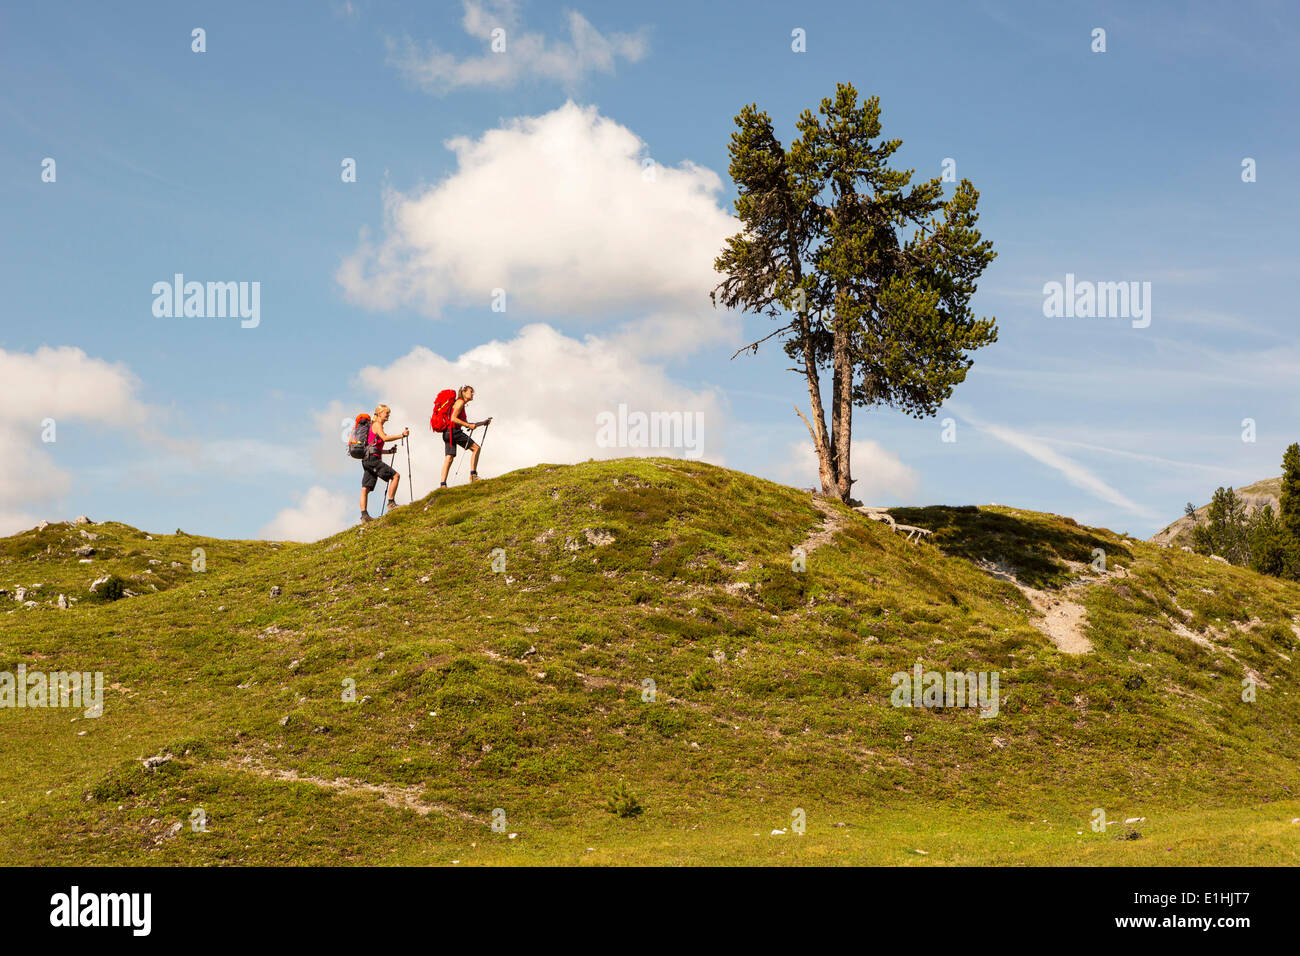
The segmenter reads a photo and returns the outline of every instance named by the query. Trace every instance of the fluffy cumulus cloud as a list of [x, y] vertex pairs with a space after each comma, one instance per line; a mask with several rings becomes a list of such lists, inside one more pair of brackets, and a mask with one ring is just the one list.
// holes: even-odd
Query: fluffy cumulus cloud
[[319, 486], [313, 486], [299, 495], [296, 504], [279, 512], [260, 532], [263, 537], [274, 540], [285, 540], [311, 542], [330, 535], [344, 528], [352, 522], [355, 503], [348, 500], [349, 496], [338, 491]]
[[655, 352], [735, 336], [736, 318], [713, 309], [707, 297], [718, 278], [711, 267], [727, 236], [738, 230], [737, 221], [720, 206], [721, 179], [713, 171], [687, 162], [673, 167], [652, 164], [645, 143], [626, 127], [572, 102], [541, 116], [513, 120], [474, 139], [457, 137], [446, 144], [457, 158], [457, 169], [440, 183], [408, 193], [387, 192], [384, 235], [376, 241], [363, 236], [359, 248], [342, 262], [337, 277], [350, 301], [374, 310], [413, 305], [435, 316], [447, 305], [493, 306], [494, 290], [504, 290], [506, 313], [533, 318], [555, 316], [592, 323], [613, 318], [626, 323], [619, 333], [627, 344]]
[[[916, 471], [902, 462], [895, 453], [872, 440], [854, 440], [851, 445], [851, 474], [856, 480], [853, 486], [853, 496], [869, 505], [897, 504], [907, 501], [919, 488], [919, 477]], [[789, 443], [785, 459], [772, 470], [778, 479], [801, 488], [820, 488], [817, 456], [810, 439]]]
[[[487, 342], [453, 359], [421, 346], [386, 367], [369, 366], [359, 371], [359, 386], [392, 407], [391, 432], [409, 425], [411, 487], [417, 500], [437, 486], [444, 457], [443, 440], [428, 429], [428, 417], [437, 391], [469, 384], [477, 390], [470, 408], [470, 421], [494, 418], [489, 431], [475, 433], [484, 442], [479, 472], [486, 478], [540, 463], [575, 463], [589, 459], [640, 456], [689, 457], [722, 464], [726, 406], [718, 392], [688, 388], [617, 343], [594, 336], [578, 340], [541, 323], [523, 327], [512, 340]], [[337, 493], [314, 487], [301, 501], [279, 513], [263, 532], [269, 536], [313, 541], [357, 521], [360, 465], [343, 456], [343, 424], [352, 410], [335, 401], [316, 416], [320, 447], [319, 458], [344, 464], [337, 472]], [[402, 449], [394, 462], [403, 474], [397, 500], [409, 502], [407, 450]], [[637, 428], [638, 414], [656, 416], [661, 428]], [[462, 459], [450, 483], [467, 482], [468, 464]], [[380, 484], [370, 513], [377, 513]]]
[[466, 34], [482, 42], [485, 48], [481, 55], [461, 58], [433, 46], [422, 49], [409, 39], [400, 42], [389, 39], [389, 62], [425, 91], [439, 95], [463, 87], [511, 87], [523, 80], [553, 82], [573, 91], [589, 73], [613, 73], [618, 59], [635, 62], [647, 55], [648, 43], [644, 30], [635, 33], [599, 32], [579, 11], [567, 11], [568, 40], [553, 40], [540, 33], [524, 30], [514, 0], [465, 0], [462, 26]]
[[133, 429], [146, 418], [147, 408], [136, 398], [137, 380], [126, 367], [90, 357], [77, 347], [42, 347], [32, 353], [0, 351], [0, 439], [5, 450], [0, 463], [0, 534], [10, 534], [33, 525], [40, 519], [35, 513], [10, 503], [25, 502], [33, 509], [48, 508], [65, 495], [71, 486], [71, 476], [56, 464], [59, 442], [68, 440], [67, 424], [82, 423]]

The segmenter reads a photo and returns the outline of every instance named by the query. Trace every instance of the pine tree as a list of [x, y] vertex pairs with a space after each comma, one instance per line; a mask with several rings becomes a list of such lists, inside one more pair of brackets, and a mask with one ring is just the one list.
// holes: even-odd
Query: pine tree
[[1282, 461], [1283, 472], [1281, 482], [1279, 523], [1284, 534], [1291, 542], [1300, 548], [1300, 444], [1292, 443], [1285, 451]]
[[1199, 553], [1217, 555], [1236, 565], [1247, 565], [1250, 561], [1250, 546], [1246, 505], [1235, 493], [1231, 487], [1226, 488], [1220, 487], [1215, 492], [1202, 522], [1189, 502], [1185, 512], [1193, 521], [1192, 535], [1193, 549]]
[[[878, 97], [860, 103], [854, 86], [839, 83], [835, 96], [821, 101], [818, 117], [806, 109], [795, 124], [800, 135], [787, 150], [776, 137], [769, 115], [749, 104], [736, 118], [730, 146], [730, 174], [737, 187], [736, 210], [744, 229], [727, 240], [714, 268], [726, 278], [710, 293], [714, 303], [787, 320], [785, 325], [740, 352], [778, 336], [808, 384], [811, 416], [804, 419], [817, 452], [822, 491], [849, 501], [852, 483], [850, 454], [853, 408], [880, 405], [897, 408], [918, 418], [932, 415], [963, 380], [973, 361], [966, 353], [997, 341], [995, 318], [976, 318], [969, 305], [979, 277], [996, 255], [976, 227], [978, 191], [964, 178], [946, 201], [940, 177], [911, 186], [912, 170], [895, 170], [887, 163], [902, 141], [882, 140]], [[819, 373], [831, 370], [831, 428], [827, 429]]]
[[1252, 512], [1248, 527], [1248, 534], [1250, 546], [1250, 567], [1259, 572], [1276, 576], [1287, 576], [1291, 567], [1285, 536], [1270, 504], [1265, 504]]

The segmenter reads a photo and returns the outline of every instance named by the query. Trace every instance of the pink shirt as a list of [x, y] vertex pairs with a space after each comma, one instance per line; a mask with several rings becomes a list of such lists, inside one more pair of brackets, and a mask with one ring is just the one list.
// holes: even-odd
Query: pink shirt
[[384, 442], [374, 430], [373, 427], [369, 430], [367, 442], [368, 446], [374, 446], [374, 450], [367, 453], [378, 456], [382, 455], [384, 451]]

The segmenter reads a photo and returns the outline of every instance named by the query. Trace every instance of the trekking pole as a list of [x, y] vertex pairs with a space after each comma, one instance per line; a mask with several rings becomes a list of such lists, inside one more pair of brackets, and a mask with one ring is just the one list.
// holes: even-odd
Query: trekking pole
[[[457, 452], [455, 465], [450, 476], [453, 481], [458, 477], [460, 467], [464, 456], [458, 453]], [[453, 438], [453, 442], [452, 447], [454, 451], [457, 447], [454, 443], [454, 432], [450, 432]]]
[[411, 473], [411, 463], [409, 451], [409, 436], [403, 440], [406, 444], [406, 449], [408, 461], [408, 491], [410, 495], [410, 503], [413, 503], [413, 487]]

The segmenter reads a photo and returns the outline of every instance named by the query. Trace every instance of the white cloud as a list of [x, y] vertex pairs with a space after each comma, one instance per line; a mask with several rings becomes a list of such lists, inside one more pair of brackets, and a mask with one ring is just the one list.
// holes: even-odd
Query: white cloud
[[[484, 445], [479, 469], [484, 479], [541, 463], [574, 463], [593, 458], [647, 456], [686, 457], [694, 448], [601, 447], [596, 417], [605, 411], [616, 414], [620, 403], [630, 411], [699, 414], [699, 458], [722, 465], [726, 415], [725, 402], [717, 390], [690, 388], [672, 380], [660, 367], [645, 362], [620, 345], [593, 335], [579, 341], [541, 323], [523, 327], [513, 340], [488, 342], [452, 359], [420, 346], [386, 367], [369, 366], [359, 371], [358, 382], [368, 396], [366, 411], [379, 402], [391, 405], [390, 432], [411, 427], [410, 449], [400, 449], [393, 463], [403, 475], [397, 498], [402, 503], [425, 495], [437, 486], [444, 458], [444, 442], [427, 425], [437, 391], [469, 384], [477, 390], [469, 411], [472, 421], [494, 418], [489, 432], [475, 432]], [[303, 539], [328, 535], [357, 519], [361, 464], [346, 457], [339, 424], [358, 410], [335, 400], [315, 417], [319, 438], [317, 459], [328, 463], [344, 492], [313, 488], [300, 503], [279, 513], [262, 531], [270, 536]], [[464, 484], [468, 479], [467, 452], [461, 452], [449, 484]], [[384, 490], [380, 483], [372, 501]]]
[[[919, 486], [919, 477], [916, 471], [902, 462], [895, 453], [872, 440], [854, 440], [850, 448], [851, 473], [856, 480], [853, 486], [853, 497], [871, 505], [903, 502], [916, 492]], [[778, 479], [800, 488], [820, 488], [818, 459], [810, 438], [789, 443], [786, 447], [786, 456], [771, 471]]]
[[[552, 40], [537, 32], [523, 31], [514, 0], [465, 0], [462, 27], [468, 35], [482, 41], [486, 50], [480, 56], [459, 58], [432, 45], [423, 52], [408, 38], [402, 44], [389, 39], [389, 62], [428, 93], [442, 94], [461, 87], [490, 86], [507, 89], [525, 79], [555, 82], [572, 92], [589, 73], [612, 73], [619, 58], [633, 63], [646, 56], [648, 45], [644, 29], [632, 34], [614, 32], [603, 34], [578, 12], [567, 11], [569, 40]], [[505, 49], [493, 47], [495, 30]]]
[[[66, 441], [65, 425], [75, 422], [87, 422], [135, 431], [149, 412], [134, 396], [139, 383], [126, 367], [90, 357], [77, 347], [40, 347], [33, 353], [11, 352], [0, 349], [0, 381], [5, 382], [0, 394], [0, 445], [6, 450], [0, 457], [0, 501], [11, 502], [27, 501], [33, 508], [48, 508], [68, 493], [71, 477], [57, 466], [51, 452], [59, 449], [59, 441]], [[36, 524], [40, 518], [23, 508], [0, 510], [0, 534], [10, 534]], [[43, 443], [46, 418], [54, 420], [54, 443]]]
[[376, 243], [363, 236], [357, 250], [342, 261], [337, 278], [350, 301], [371, 309], [389, 309], [410, 303], [436, 317], [447, 304], [492, 307], [494, 289], [506, 290], [506, 315], [560, 316], [592, 322], [639, 316], [622, 330], [629, 343], [662, 354], [737, 335], [738, 319], [711, 306], [707, 294], [718, 282], [712, 262], [739, 223], [718, 204], [723, 182], [712, 170], [690, 163], [653, 167], [653, 177], [646, 176], [647, 145], [624, 126], [571, 102], [542, 116], [512, 120], [476, 139], [456, 138], [446, 144], [457, 156], [457, 170], [438, 184], [405, 194], [390, 189], [385, 196], [385, 236]]
[[359, 513], [359, 502], [349, 502], [347, 495], [318, 486], [313, 486], [305, 492], [297, 495], [299, 504], [281, 511], [261, 529], [260, 534], [267, 539], [311, 542], [332, 535], [354, 523], [354, 515]]

